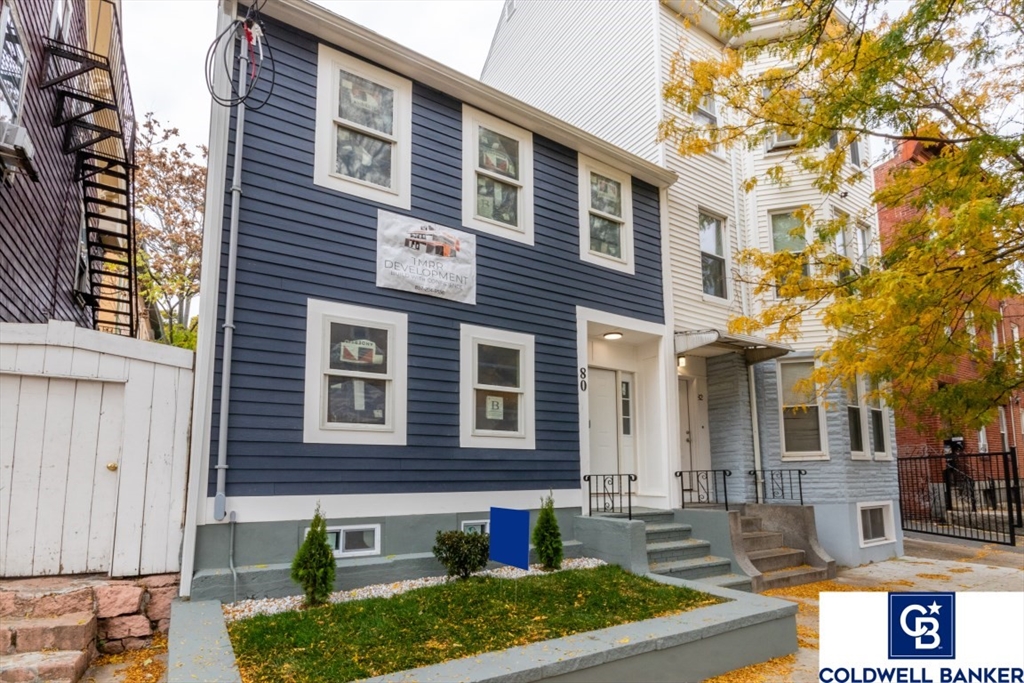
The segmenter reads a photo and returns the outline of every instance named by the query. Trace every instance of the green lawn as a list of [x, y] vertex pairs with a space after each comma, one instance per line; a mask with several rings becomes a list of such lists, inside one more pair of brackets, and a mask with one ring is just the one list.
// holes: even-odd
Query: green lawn
[[376, 598], [233, 622], [227, 626], [245, 683], [349, 681], [630, 622], [676, 613], [721, 602], [720, 598], [687, 589], [661, 584], [609, 565], [593, 569], [573, 570], [513, 580], [481, 577], [415, 590], [389, 598]]

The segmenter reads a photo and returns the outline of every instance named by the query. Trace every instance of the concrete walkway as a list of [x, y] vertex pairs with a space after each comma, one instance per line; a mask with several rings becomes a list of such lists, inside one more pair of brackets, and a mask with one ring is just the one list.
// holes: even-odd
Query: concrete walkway
[[772, 596], [790, 600], [798, 604], [797, 622], [799, 651], [794, 655], [737, 670], [709, 680], [705, 683], [815, 683], [818, 679], [818, 597], [821, 592], [880, 591], [1024, 591], [1024, 549], [967, 542], [947, 542], [906, 537], [904, 543], [906, 555], [889, 561], [840, 570], [836, 580], [767, 592]]

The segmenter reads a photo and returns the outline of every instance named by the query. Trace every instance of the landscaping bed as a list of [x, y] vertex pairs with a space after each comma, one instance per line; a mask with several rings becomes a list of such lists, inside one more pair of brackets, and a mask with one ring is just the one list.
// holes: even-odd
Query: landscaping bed
[[513, 581], [493, 576], [476, 576], [464, 581], [450, 581], [389, 597], [347, 601], [318, 608], [240, 619], [229, 624], [228, 628], [241, 674], [246, 683], [277, 681], [351, 681], [569, 635], [674, 614], [725, 601], [720, 598], [682, 587], [665, 585], [629, 573], [614, 565], [522, 577]]

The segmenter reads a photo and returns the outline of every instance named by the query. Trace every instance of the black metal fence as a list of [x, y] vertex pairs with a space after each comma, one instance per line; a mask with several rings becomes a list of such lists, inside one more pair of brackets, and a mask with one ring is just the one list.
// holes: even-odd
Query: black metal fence
[[675, 472], [675, 477], [679, 479], [681, 491], [681, 508], [685, 509], [687, 505], [724, 505], [727, 512], [729, 508], [727, 480], [731, 475], [731, 470], [691, 470]]
[[588, 495], [588, 514], [592, 516], [596, 510], [599, 513], [619, 513], [626, 512], [632, 519], [632, 483], [637, 481], [637, 474], [593, 474], [583, 476], [583, 481], [587, 483]]
[[803, 505], [802, 477], [807, 475], [807, 471], [802, 469], [764, 469], [759, 471], [755, 470], [748, 471], [748, 476], [754, 477], [756, 487], [760, 489], [762, 502], [780, 503], [793, 502]]
[[1016, 543], [1017, 529], [1023, 525], [1019, 471], [1017, 467], [1016, 448], [1006, 452], [990, 453], [966, 453], [898, 459], [900, 502], [903, 530], [1011, 545]]

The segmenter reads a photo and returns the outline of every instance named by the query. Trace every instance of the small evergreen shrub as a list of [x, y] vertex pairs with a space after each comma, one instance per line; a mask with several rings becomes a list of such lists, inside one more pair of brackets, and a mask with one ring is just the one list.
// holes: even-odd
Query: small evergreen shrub
[[561, 536], [553, 505], [553, 496], [549, 494], [549, 496], [543, 499], [537, 523], [532, 534], [532, 540], [538, 556], [545, 570], [554, 570], [560, 568], [563, 556], [563, 548]]
[[461, 579], [467, 578], [474, 572], [482, 570], [487, 564], [489, 557], [489, 534], [473, 533], [461, 531], [438, 531], [432, 551], [435, 557], [446, 569], [448, 577], [455, 576]]
[[291, 567], [291, 579], [302, 587], [305, 593], [307, 606], [314, 606], [326, 603], [333, 589], [336, 567], [333, 550], [328, 543], [326, 522], [322, 514], [318, 502], [308, 534], [294, 557]]

